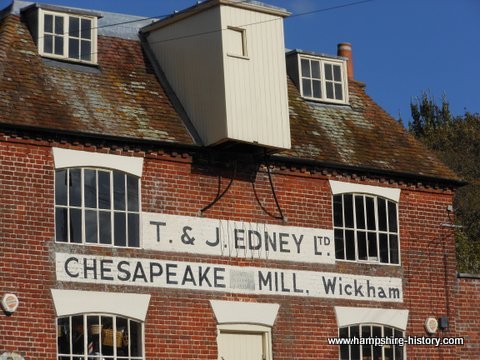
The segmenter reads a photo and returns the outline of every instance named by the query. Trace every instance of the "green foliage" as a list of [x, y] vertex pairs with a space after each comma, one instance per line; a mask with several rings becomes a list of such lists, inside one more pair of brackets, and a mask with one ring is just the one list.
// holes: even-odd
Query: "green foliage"
[[422, 142], [436, 153], [439, 158], [462, 178], [471, 183], [457, 190], [454, 202], [455, 213], [458, 224], [462, 226], [462, 230], [457, 232], [457, 256], [460, 272], [480, 273], [480, 115], [467, 112], [461, 116], [453, 116], [450, 111], [448, 101], [442, 96], [441, 104], [437, 104], [433, 98], [428, 93], [424, 93], [411, 104], [412, 120], [409, 124], [409, 131]]

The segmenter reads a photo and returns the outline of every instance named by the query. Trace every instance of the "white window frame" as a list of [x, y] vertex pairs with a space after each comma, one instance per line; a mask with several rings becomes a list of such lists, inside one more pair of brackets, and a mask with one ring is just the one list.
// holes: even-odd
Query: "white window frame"
[[[38, 50], [40, 55], [46, 57], [63, 60], [66, 60], [78, 63], [92, 64], [93, 65], [97, 64], [97, 17], [80, 14], [70, 14], [48, 10], [39, 8], [38, 13]], [[91, 57], [90, 61], [69, 57], [69, 41], [70, 37], [68, 33], [68, 29], [70, 20], [70, 17], [75, 17], [81, 19], [87, 19], [91, 21]], [[45, 15], [50, 15], [64, 18], [63, 27], [63, 55], [48, 53], [44, 52], [44, 43], [45, 33], [44, 31]]]
[[[271, 328], [267, 326], [262, 325], [244, 324], [218, 324], [217, 327], [217, 345], [218, 345], [220, 336], [226, 333], [244, 335], [262, 335], [262, 340], [264, 357], [262, 360], [273, 360], [272, 349]], [[218, 360], [225, 360], [220, 355], [220, 351], [219, 349]]]
[[[56, 169], [56, 171], [63, 170], [68, 174], [70, 170], [80, 170], [81, 174], [80, 177], [81, 181], [80, 198], [81, 202], [79, 206], [69, 204], [70, 193], [67, 185], [67, 205], [57, 205], [55, 198], [54, 204], [55, 242], [60, 244], [64, 244], [85, 246], [97, 246], [113, 248], [133, 248], [135, 249], [142, 248], [142, 213], [141, 208], [142, 204], [141, 189], [141, 178], [138, 176], [138, 211], [132, 211], [128, 210], [127, 182], [127, 176], [125, 176], [125, 210], [115, 210], [114, 205], [114, 171], [126, 175], [132, 175], [118, 170], [93, 167], [71, 167]], [[98, 175], [96, 181], [96, 190], [97, 204], [96, 208], [86, 207], [85, 202], [84, 189], [85, 191], [84, 176], [85, 170], [91, 170], [105, 172], [109, 173], [110, 183], [110, 200], [111, 204], [109, 209], [102, 209], [98, 207]], [[82, 243], [75, 243], [70, 241], [70, 221], [67, 217], [67, 242], [57, 241], [56, 226], [56, 208], [76, 209], [81, 210], [81, 223], [82, 233], [81, 235]], [[85, 212], [88, 210], [97, 211], [97, 242], [95, 243], [86, 241], [86, 221]], [[126, 246], [115, 245], [115, 228], [114, 217], [115, 213], [125, 213], [125, 226], [126, 232], [125, 236]], [[104, 244], [100, 242], [100, 211], [108, 212], [110, 215], [111, 244]], [[133, 247], [128, 245], [129, 241], [128, 236], [128, 214], [137, 214], [139, 227], [138, 232], [138, 246]], [[56, 187], [56, 175], [55, 177], [54, 190]]]
[[[299, 54], [297, 58], [298, 64], [298, 75], [300, 92], [303, 98], [310, 100], [329, 103], [342, 104], [349, 104], [349, 99], [348, 89], [347, 68], [346, 61], [339, 59], [327, 58], [310, 55], [303, 54]], [[311, 65], [311, 60], [318, 61], [320, 65], [320, 75], [321, 93], [321, 97], [314, 97], [312, 92], [312, 96], [304, 96], [303, 81], [304, 78], [308, 79], [312, 82], [312, 78], [304, 77], [302, 73], [301, 60], [303, 59], [308, 59]], [[326, 93], [325, 64], [328, 64], [340, 66], [341, 72], [340, 70], [341, 76], [342, 94], [343, 100], [340, 100], [327, 98]]]

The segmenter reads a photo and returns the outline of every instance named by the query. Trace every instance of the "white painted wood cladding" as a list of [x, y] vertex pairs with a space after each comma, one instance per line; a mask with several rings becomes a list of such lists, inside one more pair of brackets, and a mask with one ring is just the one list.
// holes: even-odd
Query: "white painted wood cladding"
[[[239, 5], [222, 3], [216, 6], [208, 7], [189, 16], [178, 16], [179, 20], [167, 19], [163, 25], [161, 20], [149, 33], [148, 41], [169, 82], [182, 104], [200, 136], [206, 145], [216, 144], [228, 141], [244, 142], [274, 148], [290, 148], [290, 136], [283, 27], [283, 19], [279, 14], [243, 8]], [[241, 32], [232, 37], [232, 28], [242, 30], [243, 39], [239, 39]]]

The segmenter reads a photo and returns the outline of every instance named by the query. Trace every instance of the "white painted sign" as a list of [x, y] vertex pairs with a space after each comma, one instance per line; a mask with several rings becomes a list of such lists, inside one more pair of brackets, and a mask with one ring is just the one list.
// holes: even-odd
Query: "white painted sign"
[[295, 296], [326, 298], [339, 298], [343, 299], [397, 302], [403, 302], [402, 278], [378, 277], [335, 273], [234, 266], [216, 264], [147, 259], [112, 257], [76, 254], [56, 253], [56, 275], [58, 281], [120, 285], [127, 285], [209, 291], [245, 294]]
[[321, 263], [335, 264], [335, 256], [333, 234], [333, 230], [286, 226], [214, 219], [150, 213], [142, 213], [142, 227], [143, 247], [147, 249], [172, 252], [182, 252], [229, 257], [278, 260], [296, 262]]

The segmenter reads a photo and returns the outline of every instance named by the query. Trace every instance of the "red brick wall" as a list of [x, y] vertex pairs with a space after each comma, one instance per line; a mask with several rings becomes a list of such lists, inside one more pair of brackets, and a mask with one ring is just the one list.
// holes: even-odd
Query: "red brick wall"
[[457, 291], [458, 303], [463, 304], [457, 308], [457, 327], [458, 335], [465, 338], [465, 346], [461, 347], [459, 353], [459, 359], [480, 359], [480, 276], [459, 275], [458, 282], [458, 287]]
[[[18, 311], [9, 317], [3, 315], [0, 324], [0, 350], [21, 352], [29, 359], [54, 359], [56, 351], [55, 316], [50, 293], [51, 288], [148, 293], [152, 295], [145, 325], [147, 359], [216, 359], [216, 321], [208, 300], [235, 300], [278, 303], [280, 308], [272, 333], [274, 360], [338, 358], [338, 348], [327, 345], [327, 338], [337, 334], [334, 306], [379, 307], [410, 310], [407, 335], [424, 336], [423, 323], [427, 316], [449, 316], [451, 327], [441, 336], [452, 336], [456, 333], [455, 258], [453, 238], [450, 229], [440, 226], [448, 221], [446, 208], [452, 201], [452, 190], [395, 181], [391, 179], [370, 178], [327, 170], [275, 168], [273, 176], [276, 192], [288, 225], [332, 229], [330, 179], [402, 188], [399, 210], [402, 266], [371, 265], [339, 262], [335, 265], [310, 264], [255, 260], [231, 259], [130, 249], [111, 249], [87, 246], [72, 246], [54, 243], [53, 193], [54, 171], [51, 147], [67, 145], [37, 140], [20, 140], [4, 136], [0, 140], [0, 216], [1, 292], [16, 292], [21, 302]], [[403, 279], [404, 303], [389, 303], [278, 296], [241, 295], [195, 291], [68, 283], [56, 282], [53, 255], [58, 251], [124, 257], [136, 257], [237, 265], [398, 277]], [[199, 165], [187, 155], [174, 155], [153, 151], [112, 150], [102, 147], [98, 151], [145, 157], [142, 185], [142, 211], [195, 216], [216, 197], [219, 173], [223, 174], [222, 189], [226, 187], [233, 169]], [[255, 200], [249, 172], [241, 163], [237, 170], [237, 177], [224, 197], [205, 213], [205, 217], [282, 224], [266, 214]], [[456, 347], [411, 347], [407, 351], [409, 358], [456, 359]], [[263, 167], [256, 176], [256, 189], [260, 200], [270, 212], [278, 214], [265, 170]], [[96, 148], [77, 145], [77, 149], [92, 150]]]

